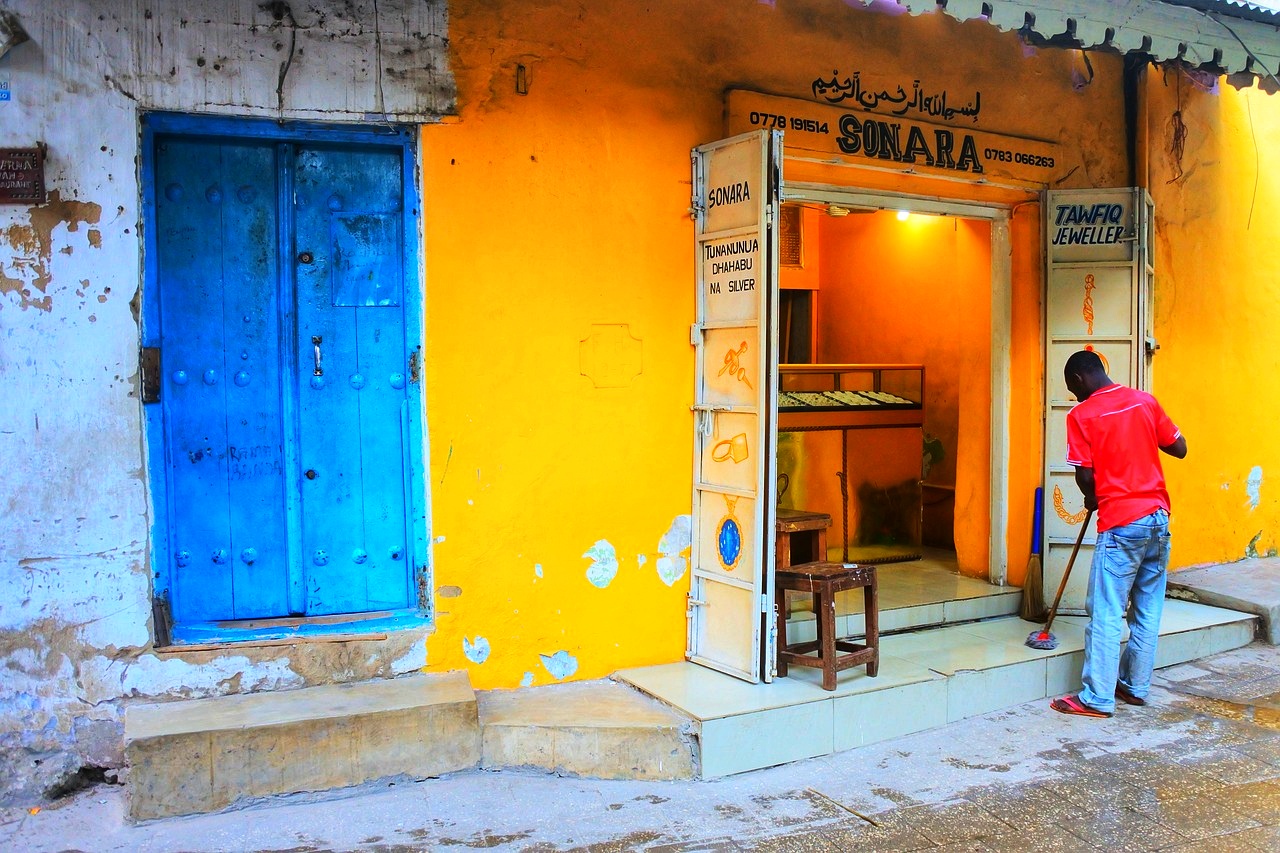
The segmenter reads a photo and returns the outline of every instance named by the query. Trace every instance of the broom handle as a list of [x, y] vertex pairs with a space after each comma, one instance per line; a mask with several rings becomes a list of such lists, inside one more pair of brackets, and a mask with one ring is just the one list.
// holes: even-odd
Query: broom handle
[[1093, 514], [1093, 510], [1087, 510], [1086, 516], [1083, 522], [1066, 567], [1046, 623], [1043, 632], [1048, 633], [1055, 617], [1072, 569]]

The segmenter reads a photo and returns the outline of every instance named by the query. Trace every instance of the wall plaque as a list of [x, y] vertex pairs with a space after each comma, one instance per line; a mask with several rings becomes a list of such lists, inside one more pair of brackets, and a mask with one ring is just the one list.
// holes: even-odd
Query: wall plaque
[[45, 202], [44, 162], [44, 152], [41, 147], [17, 149], [0, 149], [0, 203], [41, 204]]

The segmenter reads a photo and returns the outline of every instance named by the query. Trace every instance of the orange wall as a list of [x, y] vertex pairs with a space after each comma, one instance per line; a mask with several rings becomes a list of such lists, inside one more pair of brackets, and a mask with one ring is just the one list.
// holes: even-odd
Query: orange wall
[[[1154, 392], [1188, 439], [1188, 459], [1164, 461], [1173, 507], [1173, 566], [1273, 555], [1280, 546], [1280, 454], [1269, 434], [1280, 419], [1280, 398], [1273, 391], [1280, 368], [1280, 350], [1274, 345], [1280, 314], [1280, 145], [1280, 97], [1254, 88], [1238, 90], [1222, 81], [1193, 80], [1182, 72], [1152, 70], [1149, 76], [1147, 126], [1150, 137], [1150, 186], [1156, 210], [1155, 334], [1161, 346], [1153, 361]], [[1183, 154], [1179, 163], [1173, 143], [1178, 131], [1177, 112], [1185, 128]]]
[[[723, 135], [724, 91], [735, 86], [796, 98], [811, 98], [811, 81], [837, 67], [883, 87], [920, 81], [956, 93], [982, 92], [982, 128], [1059, 141], [1064, 186], [1119, 184], [1125, 176], [1118, 57], [1096, 55], [1094, 82], [1080, 86], [1073, 52], [1031, 48], [977, 20], [961, 24], [942, 14], [892, 15], [839, 0], [727, 0], [714, 4], [682, 0], [653, 5], [607, 0], [592, 3], [457, 0], [450, 4], [451, 59], [459, 93], [459, 116], [422, 130], [426, 315], [425, 370], [436, 631], [427, 644], [429, 669], [467, 669], [479, 688], [602, 676], [620, 667], [678, 660], [684, 651], [687, 569], [681, 574], [680, 518], [691, 505], [693, 350], [689, 343], [695, 277], [690, 206], [689, 148]], [[592, 351], [630, 379], [602, 388], [584, 375], [583, 339], [599, 342]], [[903, 184], [892, 174], [844, 168], [839, 178], [849, 185]], [[962, 182], [931, 182], [936, 195], [978, 195]], [[1039, 478], [1038, 449], [1017, 467], [1030, 484]], [[528, 94], [515, 92], [517, 65], [527, 68]], [[975, 486], [969, 511], [987, 512]], [[1038, 313], [1021, 317], [1038, 335]]]
[[1033, 522], [1034, 490], [1041, 484], [1044, 461], [1043, 442], [1044, 377], [1042, 315], [1043, 272], [1040, 204], [1033, 203], [1014, 206], [1009, 224], [1012, 253], [1010, 263], [1013, 288], [1011, 296], [1011, 332], [1007, 344], [1010, 354], [1009, 444], [1007, 448], [1009, 495], [1007, 541], [1009, 562], [1007, 568], [1009, 583], [1020, 587], [1025, 579], [1027, 560], [1030, 554]]

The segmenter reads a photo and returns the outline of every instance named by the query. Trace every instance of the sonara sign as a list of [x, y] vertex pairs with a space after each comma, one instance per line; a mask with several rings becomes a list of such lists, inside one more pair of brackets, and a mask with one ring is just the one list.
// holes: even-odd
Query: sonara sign
[[981, 174], [985, 171], [972, 134], [966, 132], [961, 136], [959, 152], [953, 155], [956, 145], [956, 133], [948, 128], [933, 128], [932, 144], [919, 125], [907, 124], [905, 143], [903, 139], [903, 122], [867, 118], [860, 120], [856, 115], [849, 113], [841, 117], [838, 124], [840, 134], [836, 139], [837, 146], [844, 154], [853, 154], [911, 164], [919, 163], [931, 167]]
[[1043, 186], [1053, 183], [1061, 170], [1059, 147], [1047, 141], [1000, 135], [985, 130], [958, 128], [903, 117], [875, 115], [869, 112], [734, 89], [728, 93], [729, 131], [734, 134], [759, 129], [784, 131], [783, 147], [790, 152], [815, 152], [822, 161], [873, 164], [896, 163], [913, 170], [960, 173], [985, 180], [1007, 179], [1018, 183]]

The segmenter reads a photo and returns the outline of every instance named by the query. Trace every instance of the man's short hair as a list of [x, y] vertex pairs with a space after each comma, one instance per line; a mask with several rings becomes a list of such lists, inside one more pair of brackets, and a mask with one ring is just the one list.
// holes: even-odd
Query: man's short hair
[[1105, 374], [1105, 369], [1100, 358], [1096, 352], [1088, 350], [1076, 351], [1069, 357], [1064, 368], [1064, 373], [1068, 375], [1073, 374], [1082, 376], [1096, 374]]

